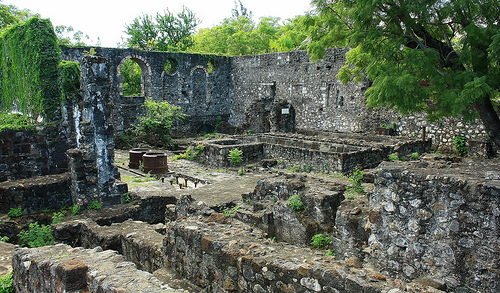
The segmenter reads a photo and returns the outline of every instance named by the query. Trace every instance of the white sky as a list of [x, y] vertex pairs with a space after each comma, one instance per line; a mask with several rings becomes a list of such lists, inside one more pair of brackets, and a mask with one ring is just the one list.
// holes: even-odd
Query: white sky
[[[197, 28], [209, 28], [220, 23], [223, 19], [231, 16], [231, 11], [234, 7], [234, 0], [118, 0], [85, 0], [81, 1], [67, 0], [2, 0], [3, 4], [12, 4], [21, 9], [29, 9], [32, 14], [38, 13], [43, 18], [50, 18], [54, 26], [63, 25], [72, 26], [75, 31], [79, 30], [90, 37], [90, 41], [85, 42], [90, 45], [94, 45], [99, 37], [101, 45], [105, 47], [115, 47], [127, 36], [123, 33], [125, 25], [131, 23], [133, 19], [143, 14], [149, 14], [154, 16], [158, 12], [162, 13], [167, 8], [174, 13], [180, 12], [183, 4], [195, 13], [202, 23]], [[310, 0], [242, 0], [243, 5], [253, 13], [255, 22], [260, 17], [268, 16], [279, 17], [283, 19], [292, 18], [297, 15], [304, 15], [306, 11], [311, 11]]]

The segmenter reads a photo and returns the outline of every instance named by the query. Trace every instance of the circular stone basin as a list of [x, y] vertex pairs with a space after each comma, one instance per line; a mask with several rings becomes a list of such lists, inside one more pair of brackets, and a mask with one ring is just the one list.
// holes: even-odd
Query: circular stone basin
[[144, 171], [145, 173], [156, 174], [160, 174], [167, 173], [168, 171], [167, 158], [167, 154], [162, 152], [147, 152], [142, 156], [143, 162]]
[[140, 164], [143, 160], [143, 155], [146, 153], [151, 151], [150, 149], [142, 148], [135, 148], [129, 151], [129, 167], [133, 169], [139, 169], [140, 165]]

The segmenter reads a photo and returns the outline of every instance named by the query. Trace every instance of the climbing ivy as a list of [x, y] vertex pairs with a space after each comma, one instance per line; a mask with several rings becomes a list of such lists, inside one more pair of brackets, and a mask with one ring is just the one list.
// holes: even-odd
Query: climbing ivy
[[29, 114], [36, 118], [40, 113], [47, 119], [52, 120], [60, 104], [61, 94], [58, 82], [58, 65], [61, 60], [59, 48], [57, 44], [57, 38], [50, 20], [34, 17], [25, 22], [13, 26], [0, 35], [0, 52], [1, 102], [4, 109], [12, 109], [14, 101], [24, 113]]
[[68, 61], [63, 61], [58, 65], [59, 77], [59, 82], [61, 93], [61, 97], [67, 100], [72, 99], [75, 95], [79, 93], [80, 87], [80, 71], [78, 62]]

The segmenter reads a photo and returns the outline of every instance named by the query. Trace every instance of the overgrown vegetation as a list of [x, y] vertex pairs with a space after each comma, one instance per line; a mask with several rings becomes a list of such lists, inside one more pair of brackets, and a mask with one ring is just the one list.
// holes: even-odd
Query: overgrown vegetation
[[362, 188], [363, 178], [363, 172], [358, 168], [357, 168], [352, 172], [349, 177], [350, 185], [346, 187], [346, 194], [348, 199], [353, 199], [356, 194], [364, 194], [366, 193], [363, 187]]
[[151, 99], [147, 99], [144, 104], [146, 112], [144, 116], [140, 118], [139, 124], [135, 127], [133, 132], [141, 139], [153, 145], [172, 146], [172, 134], [171, 130], [174, 124], [182, 121], [189, 116], [182, 113], [180, 107], [171, 104], [165, 101], [158, 101]]
[[287, 202], [292, 210], [297, 211], [302, 210], [304, 207], [304, 203], [302, 202], [301, 197], [299, 194], [295, 194], [288, 199]]
[[317, 234], [313, 236], [311, 240], [311, 245], [317, 248], [321, 249], [329, 246], [331, 242], [331, 238], [326, 236], [322, 234]]
[[72, 99], [80, 93], [80, 68], [78, 62], [68, 61], [63, 60], [58, 64], [59, 78], [59, 83], [61, 92], [61, 96], [63, 100], [68, 100]]
[[50, 120], [54, 118], [57, 109], [60, 105], [60, 90], [58, 82], [58, 65], [61, 59], [56, 36], [49, 20], [34, 17], [25, 22], [14, 25], [1, 34], [0, 39], [1, 45], [0, 50], [0, 70], [2, 74], [0, 92], [1, 90], [2, 107], [10, 111], [15, 103], [22, 112], [32, 117], [37, 118], [40, 114]]
[[0, 293], [13, 293], [14, 291], [12, 275], [12, 273], [9, 273], [1, 277], [0, 278]]
[[25, 115], [10, 113], [9, 112], [5, 110], [1, 110], [0, 113], [0, 132], [6, 129], [19, 130], [30, 129], [34, 129], [34, 125], [31, 120], [31, 118]]

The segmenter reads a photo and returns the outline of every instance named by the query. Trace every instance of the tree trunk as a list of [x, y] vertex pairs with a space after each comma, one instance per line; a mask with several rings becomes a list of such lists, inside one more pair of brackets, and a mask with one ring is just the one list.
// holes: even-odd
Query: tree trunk
[[489, 97], [486, 97], [483, 104], [475, 104], [474, 107], [478, 113], [483, 124], [485, 128], [486, 133], [497, 147], [500, 150], [500, 119], [498, 115], [494, 109]]

